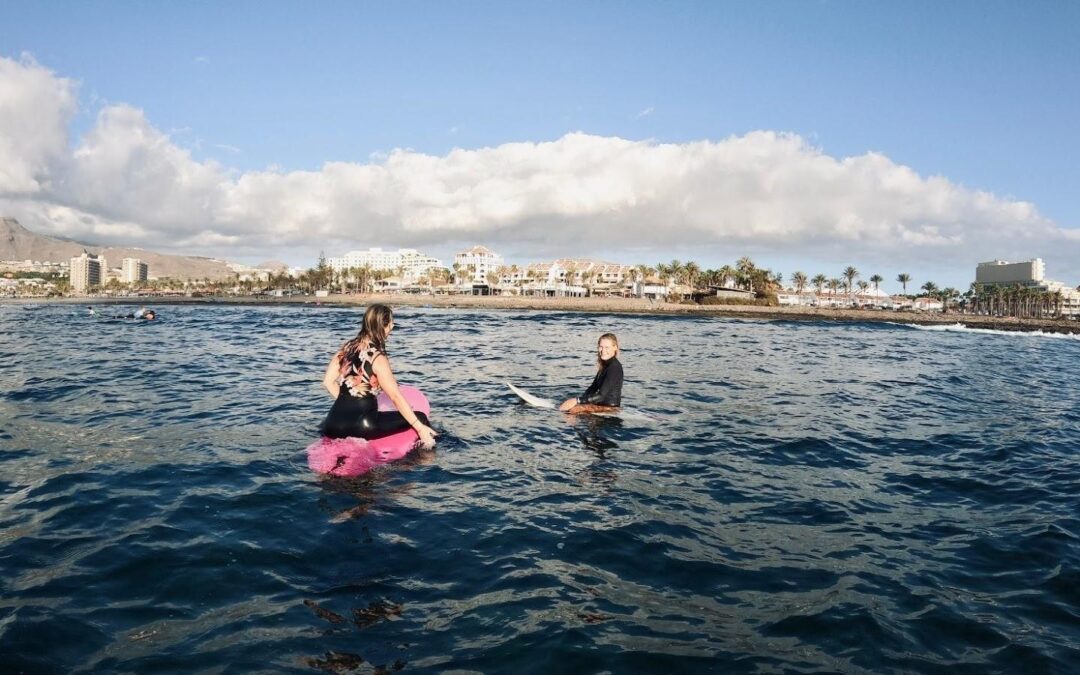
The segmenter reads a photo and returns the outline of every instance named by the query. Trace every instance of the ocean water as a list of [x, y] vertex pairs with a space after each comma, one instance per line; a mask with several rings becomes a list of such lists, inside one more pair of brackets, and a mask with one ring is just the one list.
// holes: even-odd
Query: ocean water
[[[361, 309], [306, 306], [257, 307], [165, 306], [159, 323], [106, 320], [71, 306], [0, 305], [0, 672], [251, 672], [716, 673], [767, 672], [1067, 673], [1080, 668], [1080, 340], [923, 329], [894, 325], [801, 323], [693, 318], [401, 308], [389, 349], [399, 380], [422, 387], [431, 401], [439, 448], [353, 479], [325, 479], [309, 471], [304, 453], [331, 401], [319, 384], [327, 359], [357, 328]], [[648, 416], [574, 419], [523, 405], [503, 385], [508, 380], [549, 399], [578, 394], [592, 378], [594, 341], [606, 330], [619, 334], [626, 377], [623, 402]]]

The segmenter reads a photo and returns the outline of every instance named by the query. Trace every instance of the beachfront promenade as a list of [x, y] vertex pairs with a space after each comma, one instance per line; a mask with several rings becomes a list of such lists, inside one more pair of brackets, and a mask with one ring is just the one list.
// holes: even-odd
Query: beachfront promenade
[[924, 325], [950, 325], [959, 323], [971, 328], [1018, 331], [1037, 331], [1080, 334], [1080, 321], [1061, 319], [1024, 319], [934, 311], [906, 311], [805, 307], [772, 307], [753, 305], [705, 305], [674, 303], [637, 298], [601, 297], [557, 297], [548, 298], [507, 296], [421, 295], [386, 293], [334, 294], [324, 297], [301, 295], [281, 297], [265, 296], [232, 296], [148, 298], [43, 298], [5, 299], [0, 302], [23, 304], [60, 303], [81, 305], [96, 304], [113, 304], [159, 306], [190, 303], [253, 305], [287, 304], [298, 305], [364, 305], [379, 301], [394, 306], [472, 309], [483, 310], [518, 310], [645, 314], [667, 314], [800, 321], [881, 322]]

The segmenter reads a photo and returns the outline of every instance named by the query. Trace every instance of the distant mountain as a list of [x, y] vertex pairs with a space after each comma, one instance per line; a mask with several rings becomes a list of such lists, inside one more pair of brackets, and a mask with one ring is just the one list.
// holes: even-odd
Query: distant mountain
[[233, 273], [224, 261], [201, 257], [168, 255], [135, 248], [101, 247], [68, 240], [40, 235], [29, 231], [13, 218], [0, 218], [0, 260], [26, 260], [64, 262], [81, 254], [84, 249], [92, 253], [103, 255], [109, 267], [119, 267], [123, 258], [138, 258], [149, 265], [149, 274], [153, 277], [169, 277], [179, 279], [198, 279], [207, 278], [214, 280], [231, 278]]

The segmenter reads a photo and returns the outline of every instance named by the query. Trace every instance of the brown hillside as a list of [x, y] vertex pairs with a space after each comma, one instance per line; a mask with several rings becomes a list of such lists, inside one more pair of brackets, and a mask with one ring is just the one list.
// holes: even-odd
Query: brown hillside
[[0, 218], [0, 260], [26, 260], [62, 262], [80, 254], [84, 249], [92, 253], [104, 255], [109, 267], [119, 267], [122, 258], [135, 256], [148, 264], [150, 275], [154, 277], [168, 277], [182, 279], [196, 279], [209, 278], [213, 280], [230, 278], [233, 274], [225, 262], [207, 258], [170, 255], [134, 248], [103, 247], [83, 244], [36, 234], [25, 228], [14, 218]]

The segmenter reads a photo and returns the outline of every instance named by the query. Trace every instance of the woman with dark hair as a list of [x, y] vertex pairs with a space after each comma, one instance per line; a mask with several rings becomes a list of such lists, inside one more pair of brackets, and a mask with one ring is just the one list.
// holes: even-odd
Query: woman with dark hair
[[[421, 445], [429, 448], [434, 445], [436, 433], [430, 426], [426, 415], [413, 411], [399, 389], [386, 354], [386, 342], [394, 327], [391, 309], [384, 304], [373, 304], [365, 312], [360, 333], [354, 338], [346, 342], [330, 361], [326, 369], [323, 382], [326, 389], [335, 400], [320, 429], [324, 436], [335, 438], [354, 437], [372, 440], [413, 428], [419, 436]], [[379, 411], [376, 396], [381, 388], [396, 406], [397, 411]]]
[[614, 334], [606, 333], [599, 338], [597, 348], [597, 372], [592, 383], [580, 397], [567, 399], [559, 406], [559, 410], [573, 414], [608, 412], [614, 412], [621, 404], [621, 392], [623, 381], [623, 368], [618, 359], [619, 350], [618, 341]]

